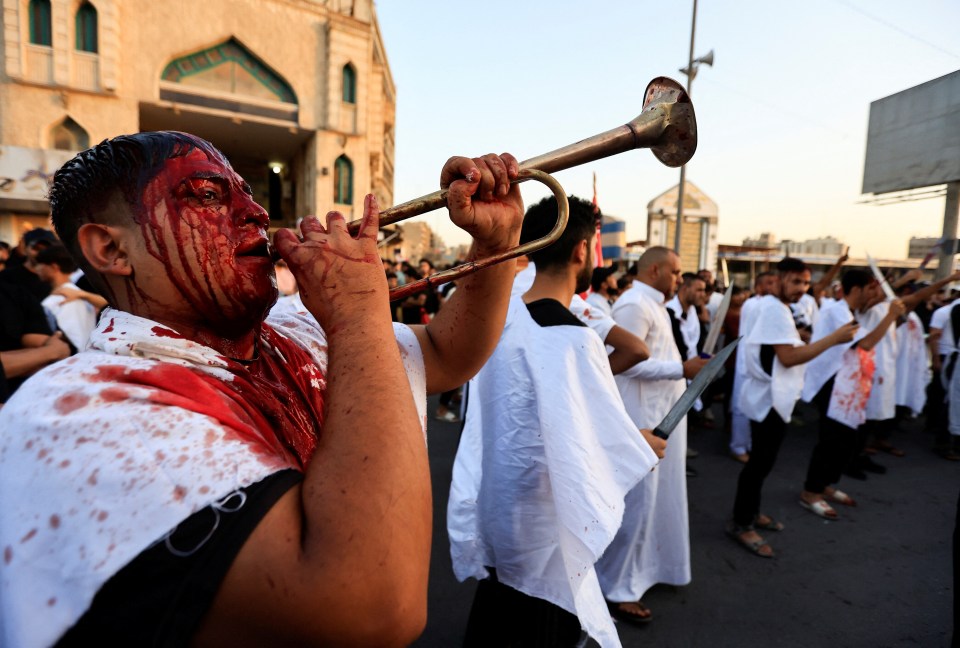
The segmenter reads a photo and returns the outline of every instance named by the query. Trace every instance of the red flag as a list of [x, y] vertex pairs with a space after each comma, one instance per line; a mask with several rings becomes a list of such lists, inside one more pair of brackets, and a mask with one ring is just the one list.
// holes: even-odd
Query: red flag
[[[603, 267], [602, 242], [602, 233], [600, 223], [598, 223], [595, 245], [595, 267]], [[596, 173], [593, 171], [593, 198], [592, 203], [594, 207], [594, 213], [599, 212], [599, 209], [597, 196]]]

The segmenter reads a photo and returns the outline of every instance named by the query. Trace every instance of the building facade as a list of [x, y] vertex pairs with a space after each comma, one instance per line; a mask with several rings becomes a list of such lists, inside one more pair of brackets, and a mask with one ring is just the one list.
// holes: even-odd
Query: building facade
[[[715, 271], [717, 263], [717, 249], [718, 205], [694, 184], [687, 180], [684, 191], [683, 221], [679, 254], [683, 270], [695, 272], [699, 269], [709, 269]], [[679, 184], [656, 197], [647, 205], [647, 247], [660, 246], [674, 248], [679, 194]]]
[[338, 209], [350, 219], [361, 216], [364, 194], [373, 192], [383, 207], [393, 203], [395, 91], [372, 0], [209, 0], [187, 3], [152, 2], [148, 0], [2, 0], [3, 22], [0, 73], [0, 238], [14, 243], [25, 229], [47, 223], [46, 187], [54, 171], [75, 152], [115, 135], [152, 130], [178, 130], [193, 133], [216, 144], [253, 188], [255, 197], [270, 213], [273, 226], [292, 226], [298, 217]]

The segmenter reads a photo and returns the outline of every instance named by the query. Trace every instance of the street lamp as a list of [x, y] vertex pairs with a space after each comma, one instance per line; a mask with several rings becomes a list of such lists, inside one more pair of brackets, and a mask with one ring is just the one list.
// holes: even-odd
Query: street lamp
[[[714, 54], [713, 50], [701, 57], [694, 59], [694, 43], [697, 8], [697, 0], [694, 0], [688, 66], [678, 70], [687, 76], [687, 95], [691, 94], [692, 82], [696, 75], [700, 64], [704, 64], [712, 67], [714, 59]], [[675, 231], [674, 251], [680, 256], [684, 190], [685, 186], [685, 165], [681, 165], [680, 178], [678, 190], [677, 217]]]

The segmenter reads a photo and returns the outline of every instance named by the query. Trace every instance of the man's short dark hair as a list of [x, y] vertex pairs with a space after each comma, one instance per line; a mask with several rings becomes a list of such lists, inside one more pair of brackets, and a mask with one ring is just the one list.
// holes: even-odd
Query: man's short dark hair
[[616, 272], [616, 268], [612, 266], [610, 267], [598, 267], [593, 269], [591, 280], [591, 289], [595, 292], [599, 292], [603, 284], [606, 282], [607, 278]]
[[874, 280], [872, 273], [864, 269], [852, 268], [845, 271], [841, 279], [841, 285], [845, 294], [849, 294], [853, 288], [858, 287], [863, 288], [871, 284]]
[[682, 273], [683, 287], [688, 287], [695, 281], [700, 281], [706, 283], [705, 279], [697, 273], [687, 272]]
[[87, 269], [76, 240], [78, 228], [86, 222], [97, 222], [108, 203], [117, 194], [131, 206], [135, 221], [140, 216], [139, 209], [144, 189], [163, 167], [168, 159], [185, 156], [197, 148], [210, 158], [226, 162], [221, 153], [208, 142], [190, 134], [173, 131], [159, 131], [120, 136], [106, 140], [95, 146], [79, 153], [56, 171], [49, 194], [52, 219], [57, 234], [80, 265]]
[[791, 273], [800, 273], [809, 271], [809, 268], [805, 262], [800, 259], [792, 257], [784, 257], [777, 265], [777, 270], [781, 275]]
[[[572, 195], [568, 197], [569, 209], [569, 219], [566, 228], [558, 241], [529, 255], [531, 260], [536, 266], [538, 271], [555, 266], [566, 266], [575, 247], [583, 240], [589, 241], [594, 234], [601, 219], [601, 212], [590, 202]], [[557, 200], [551, 195], [528, 208], [522, 224], [521, 245], [546, 236], [556, 223], [558, 215]]]
[[49, 246], [37, 253], [36, 260], [37, 264], [56, 265], [62, 273], [70, 274], [77, 269], [77, 264], [67, 249], [63, 244], [58, 243]]

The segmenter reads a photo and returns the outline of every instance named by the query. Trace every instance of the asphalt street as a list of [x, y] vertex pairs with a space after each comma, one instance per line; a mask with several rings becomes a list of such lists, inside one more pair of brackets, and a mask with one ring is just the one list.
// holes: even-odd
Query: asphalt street
[[[688, 479], [693, 580], [687, 587], [656, 586], [643, 599], [653, 611], [654, 621], [642, 627], [618, 624], [623, 647], [751, 646], [820, 647], [949, 646], [953, 630], [952, 538], [960, 489], [960, 462], [947, 461], [931, 453], [932, 438], [920, 419], [906, 423], [892, 440], [908, 454], [902, 458], [879, 454], [875, 458], [889, 469], [886, 475], [871, 475], [863, 482], [844, 477], [839, 487], [858, 501], [857, 508], [837, 507], [842, 519], [829, 523], [798, 506], [798, 496], [816, 435], [816, 411], [801, 404], [788, 432], [777, 463], [765, 486], [762, 510], [786, 524], [783, 533], [765, 533], [777, 555], [773, 560], [755, 557], [723, 534], [724, 523], [730, 515], [740, 465], [729, 457], [718, 419], [716, 429], [692, 428], [689, 442], [700, 454], [689, 462], [700, 474]], [[427, 629], [414, 646], [446, 648], [460, 646], [476, 583], [458, 583], [452, 573], [446, 529], [446, 503], [460, 426], [431, 419], [428, 428], [435, 514]]]

